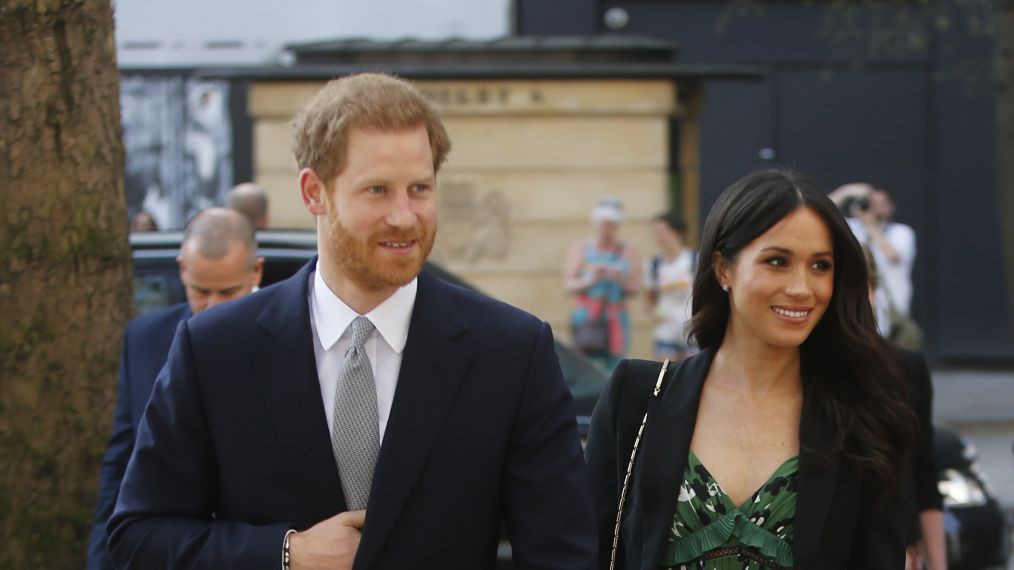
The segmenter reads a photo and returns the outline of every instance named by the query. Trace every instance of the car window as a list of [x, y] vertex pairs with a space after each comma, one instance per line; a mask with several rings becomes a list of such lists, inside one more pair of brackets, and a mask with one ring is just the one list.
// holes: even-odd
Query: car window
[[133, 280], [134, 316], [140, 316], [185, 301], [185, 295], [183, 287], [180, 281], [174, 252], [160, 255], [139, 257], [135, 254]]

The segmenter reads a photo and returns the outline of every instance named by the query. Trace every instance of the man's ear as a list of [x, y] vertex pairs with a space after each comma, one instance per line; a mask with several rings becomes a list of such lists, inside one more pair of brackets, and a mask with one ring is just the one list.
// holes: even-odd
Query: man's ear
[[264, 257], [258, 256], [253, 269], [255, 281], [253, 285], [256, 287], [259, 287], [263, 276]]
[[323, 195], [327, 190], [326, 185], [312, 169], [308, 168], [303, 168], [299, 174], [299, 184], [301, 197], [308, 211], [315, 216], [325, 215], [326, 211], [323, 200]]

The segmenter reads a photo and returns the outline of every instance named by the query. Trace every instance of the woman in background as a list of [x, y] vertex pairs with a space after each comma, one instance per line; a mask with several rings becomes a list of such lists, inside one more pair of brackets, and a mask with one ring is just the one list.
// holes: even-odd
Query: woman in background
[[688, 357], [697, 352], [696, 347], [687, 338], [687, 328], [691, 315], [691, 291], [697, 264], [697, 254], [686, 243], [686, 222], [676, 213], [670, 212], [656, 216], [653, 227], [656, 241], [662, 253], [652, 258], [646, 266], [646, 285], [648, 309], [654, 323], [654, 355], [656, 359], [677, 361]]
[[622, 207], [618, 199], [606, 197], [600, 200], [592, 211], [591, 220], [595, 227], [595, 235], [575, 241], [569, 249], [564, 268], [564, 289], [575, 297], [575, 306], [571, 316], [572, 339], [576, 348], [603, 366], [607, 371], [611, 371], [629, 348], [630, 324], [626, 302], [627, 298], [638, 293], [641, 282], [640, 259], [635, 249], [619, 239], [619, 229], [623, 219]]
[[[724, 191], [705, 221], [693, 294], [692, 334], [702, 351], [661, 375], [659, 362], [621, 361], [593, 414], [587, 452], [600, 531], [602, 567], [609, 567], [616, 533], [615, 567], [631, 569], [901, 569], [905, 564], [904, 509], [894, 489], [902, 476], [914, 423], [897, 367], [895, 352], [877, 332], [867, 290], [867, 270], [862, 250], [833, 203], [811, 178], [790, 171], [768, 170], [746, 176]], [[632, 474], [625, 482], [628, 464], [646, 413]], [[615, 525], [621, 494], [624, 498], [621, 523]]]

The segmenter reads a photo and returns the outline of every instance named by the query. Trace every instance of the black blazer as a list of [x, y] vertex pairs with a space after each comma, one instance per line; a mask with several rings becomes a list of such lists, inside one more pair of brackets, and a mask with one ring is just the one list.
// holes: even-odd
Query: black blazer
[[907, 509], [906, 542], [910, 545], [917, 544], [921, 538], [920, 512], [927, 510], [943, 510], [943, 500], [938, 487], [938, 473], [934, 445], [934, 428], [932, 422], [932, 412], [933, 390], [930, 374], [925, 360], [921, 354], [912, 350], [900, 349], [903, 376], [908, 388], [909, 401], [918, 421], [918, 430], [907, 479], [902, 490]]
[[[686, 463], [703, 385], [715, 352], [706, 349], [694, 357], [670, 367], [658, 398], [651, 396], [660, 368], [659, 362], [622, 360], [593, 412], [586, 452], [600, 536], [599, 567], [608, 567], [619, 494], [637, 431], [646, 408], [648, 417], [642, 437], [623, 518], [617, 568], [656, 570], [659, 566], [677, 503], [678, 492]], [[900, 569], [904, 567], [903, 506], [895, 496], [881, 509], [872, 497], [879, 490], [863, 483], [856, 472], [837, 460], [823, 461], [819, 451], [828, 449], [832, 434], [814, 401], [805, 395], [800, 429], [801, 449], [793, 552], [796, 569], [835, 570], [846, 568], [861, 570]]]
[[[513, 546], [515, 569], [584, 569], [594, 565], [595, 535], [588, 481], [577, 433], [574, 404], [562, 378], [549, 326], [520, 310], [443, 282], [424, 272], [420, 279], [390, 416], [379, 452], [355, 569], [493, 569], [501, 530], [505, 525]], [[346, 509], [324, 413], [313, 348], [307, 295], [313, 260], [294, 277], [243, 298], [208, 309], [181, 325], [142, 420], [110, 527], [110, 554], [119, 567], [147, 570], [186, 568], [280, 569], [282, 538], [288, 528], [305, 529]]]

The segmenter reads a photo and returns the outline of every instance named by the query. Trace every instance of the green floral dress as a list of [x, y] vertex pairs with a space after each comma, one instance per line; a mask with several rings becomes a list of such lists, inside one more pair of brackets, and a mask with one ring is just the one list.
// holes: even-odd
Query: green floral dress
[[774, 570], [793, 567], [792, 543], [794, 532], [798, 469], [798, 456], [789, 459], [780, 466], [752, 497], [739, 507], [735, 505], [692, 451], [690, 451], [662, 566], [678, 570]]

